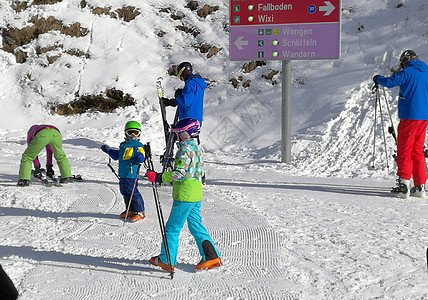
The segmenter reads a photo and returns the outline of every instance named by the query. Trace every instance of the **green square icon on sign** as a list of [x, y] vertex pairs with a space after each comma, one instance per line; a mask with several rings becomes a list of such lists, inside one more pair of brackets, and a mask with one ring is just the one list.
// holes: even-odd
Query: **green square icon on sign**
[[258, 54], [258, 58], [264, 58], [264, 52], [263, 51], [259, 51]]
[[258, 47], [263, 47], [264, 45], [264, 40], [258, 40]]
[[272, 29], [266, 29], [266, 35], [272, 35]]
[[264, 29], [258, 29], [258, 35], [264, 35]]
[[239, 24], [240, 22], [240, 17], [239, 16], [235, 16], [234, 18], [233, 16], [233, 23], [235, 24]]
[[240, 12], [240, 5], [234, 5], [233, 8], [233, 12]]

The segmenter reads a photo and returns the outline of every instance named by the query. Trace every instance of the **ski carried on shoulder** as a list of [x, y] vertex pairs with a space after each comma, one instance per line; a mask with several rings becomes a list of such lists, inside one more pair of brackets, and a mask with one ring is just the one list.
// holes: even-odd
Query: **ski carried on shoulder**
[[[162, 172], [166, 172], [169, 169], [173, 169], [174, 160], [173, 155], [174, 146], [177, 139], [177, 138], [176, 134], [171, 134], [173, 133], [169, 132], [168, 137], [166, 144], [166, 148], [164, 153], [163, 158], [161, 161], [162, 165]], [[177, 111], [174, 118], [174, 124], [177, 123], [178, 119], [178, 111]]]
[[158, 77], [156, 81], [156, 87], [158, 95], [161, 112], [161, 114], [163, 125], [165, 141], [167, 143], [169, 131], [170, 131], [170, 126], [167, 120], [166, 113], [166, 109], [164, 101], [163, 102], [164, 94], [163, 79], [162, 77]]
[[[156, 87], [158, 95], [164, 131], [165, 142], [166, 146], [164, 153], [161, 157], [162, 171], [163, 173], [168, 169], [172, 169], [173, 165], [173, 150], [176, 139], [176, 136], [173, 134], [171, 134], [171, 127], [167, 120], [166, 109], [164, 101], [163, 102], [164, 95], [163, 78], [158, 76], [156, 83]], [[178, 120], [178, 110], [177, 108], [175, 115], [173, 123], [174, 125]]]

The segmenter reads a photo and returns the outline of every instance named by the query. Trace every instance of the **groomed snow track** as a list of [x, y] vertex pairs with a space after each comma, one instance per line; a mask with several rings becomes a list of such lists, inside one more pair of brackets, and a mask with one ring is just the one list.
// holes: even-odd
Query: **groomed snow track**
[[[214, 299], [225, 299], [233, 295], [235, 299], [299, 299], [298, 291], [293, 291], [293, 279], [288, 277], [284, 252], [279, 234], [261, 217], [226, 200], [212, 187], [205, 188], [202, 209], [203, 222], [208, 229], [222, 254], [223, 266], [218, 269], [194, 273], [193, 268], [200, 258], [195, 244], [186, 226], [180, 237], [180, 250], [174, 279], [170, 280], [167, 273], [149, 264], [148, 258], [159, 253], [160, 233], [151, 187], [143, 183], [140, 188], [145, 200], [147, 216], [145, 220], [135, 223], [125, 223], [117, 218], [124, 206], [117, 184], [90, 182], [81, 182], [67, 185], [61, 188], [32, 185], [29, 189], [55, 197], [64, 197], [64, 204], [68, 207], [60, 212], [41, 210], [5, 208], [0, 236], [3, 241], [2, 254], [8, 260], [18, 260], [29, 266], [18, 286], [21, 293], [21, 299], [70, 299], [77, 300], [92, 299], [126, 300], [133, 299]], [[168, 218], [171, 202], [171, 186], [158, 188], [165, 218]], [[28, 245], [23, 245], [12, 242], [14, 236], [28, 236]], [[265, 288], [267, 282], [270, 288]]]

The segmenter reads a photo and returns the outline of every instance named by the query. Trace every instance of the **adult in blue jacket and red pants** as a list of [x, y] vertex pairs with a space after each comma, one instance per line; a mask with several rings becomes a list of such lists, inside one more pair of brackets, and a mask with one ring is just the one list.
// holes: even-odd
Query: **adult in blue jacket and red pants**
[[[392, 189], [391, 194], [397, 197], [408, 198], [410, 195], [425, 198], [425, 190], [424, 186], [427, 179], [427, 174], [425, 164], [425, 159], [423, 151], [428, 120], [428, 67], [425, 63], [421, 61], [413, 50], [405, 50], [400, 57], [400, 62], [402, 70], [390, 77], [385, 77], [378, 75], [374, 76], [375, 83], [390, 88], [399, 86], [400, 90], [398, 106], [398, 115], [400, 119], [397, 132], [397, 157], [396, 161], [398, 169], [397, 187]], [[410, 188], [410, 180], [413, 175], [414, 187]]]

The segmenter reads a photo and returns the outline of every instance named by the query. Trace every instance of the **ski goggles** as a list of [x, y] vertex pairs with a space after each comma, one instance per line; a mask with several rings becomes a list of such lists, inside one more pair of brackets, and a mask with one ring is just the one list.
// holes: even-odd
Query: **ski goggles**
[[126, 135], [130, 137], [134, 137], [135, 138], [140, 136], [140, 131], [136, 129], [127, 129], [126, 131]]
[[181, 140], [185, 140], [189, 138], [191, 136], [185, 131], [183, 132], [177, 133]]

